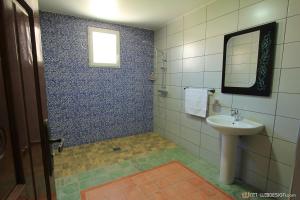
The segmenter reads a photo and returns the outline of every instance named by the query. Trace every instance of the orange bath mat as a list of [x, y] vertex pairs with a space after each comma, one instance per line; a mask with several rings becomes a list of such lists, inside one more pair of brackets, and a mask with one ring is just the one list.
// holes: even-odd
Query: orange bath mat
[[232, 200], [233, 198], [209, 183], [204, 179], [177, 161], [173, 161], [164, 165], [142, 172], [129, 176], [98, 186], [81, 191], [81, 198], [84, 200]]

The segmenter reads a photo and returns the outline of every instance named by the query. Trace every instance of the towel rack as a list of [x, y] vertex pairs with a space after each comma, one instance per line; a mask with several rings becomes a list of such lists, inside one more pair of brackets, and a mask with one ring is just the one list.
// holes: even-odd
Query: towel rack
[[[210, 88], [209, 90], [208, 88], [208, 92], [212, 93], [213, 95], [215, 93], [215, 89], [214, 88]], [[184, 89], [190, 88], [188, 87], [184, 87]]]

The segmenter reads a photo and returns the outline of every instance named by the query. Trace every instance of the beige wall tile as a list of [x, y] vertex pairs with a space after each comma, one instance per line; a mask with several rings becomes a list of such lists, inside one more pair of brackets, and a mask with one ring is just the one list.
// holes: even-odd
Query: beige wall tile
[[204, 57], [195, 57], [193, 58], [189, 58], [183, 59], [183, 72], [200, 72], [204, 71], [204, 64], [205, 60]]
[[236, 12], [234, 12], [213, 20], [208, 22], [207, 24], [206, 33], [206, 37], [212, 37], [220, 35], [227, 33], [233, 32], [237, 30], [238, 18], [238, 13]]
[[285, 187], [289, 188], [291, 183], [292, 174], [293, 172], [292, 168], [288, 166], [275, 161], [271, 160], [270, 165], [269, 176], [268, 178], [272, 181], [276, 183], [279, 183]]
[[205, 55], [221, 53], [223, 53], [224, 37], [225, 36], [219, 36], [217, 37], [206, 39], [205, 50]]
[[202, 23], [206, 22], [206, 7], [202, 8], [200, 8], [196, 10], [192, 11], [194, 12], [188, 13], [188, 14], [184, 16], [184, 28], [186, 29]]
[[289, 43], [284, 45], [283, 60], [282, 67], [285, 68], [289, 68], [300, 67], [300, 58], [299, 54], [300, 50], [300, 42], [292, 42], [294, 43]]
[[207, 6], [207, 19], [208, 21], [213, 19], [215, 18], [223, 15], [234, 11], [238, 9], [239, 7], [239, 0], [223, 0], [221, 1], [216, 1], [213, 3]]
[[205, 45], [205, 41], [203, 40], [201, 41], [200, 41], [184, 45], [184, 47], [183, 58], [187, 58], [191, 57], [202, 56], [204, 55]]
[[300, 119], [300, 94], [295, 94], [279, 93], [278, 97], [277, 114], [277, 115], [294, 118], [299, 119]]
[[185, 30], [184, 33], [184, 44], [185, 44], [201, 40], [205, 39], [206, 24], [199, 24], [201, 25], [192, 26], [194, 27]]
[[273, 140], [272, 147], [272, 152], [271, 156], [273, 160], [277, 161], [290, 166], [293, 166], [295, 159], [295, 154], [296, 144], [294, 143], [289, 142], [281, 140], [281, 139], [274, 138]]
[[273, 94], [269, 97], [248, 96], [244, 95], [233, 95], [233, 107], [245, 110], [258, 112], [267, 114], [271, 114], [274, 115], [275, 113], [276, 104], [277, 94], [275, 93], [271, 93]]
[[298, 0], [289, 0], [289, 2], [288, 15], [290, 16], [298, 14], [300, 14], [300, 1]]
[[[282, 69], [281, 72], [279, 90], [279, 92], [298, 93], [300, 93], [300, 72], [300, 68], [293, 68], [291, 69]], [[299, 103], [300, 105], [300, 102]]]
[[183, 30], [183, 17], [180, 17], [172, 21], [167, 24], [167, 35], [169, 35], [179, 32]]
[[287, 20], [286, 31], [285, 42], [289, 42], [300, 41], [300, 33], [299, 35], [300, 29], [300, 15], [295, 15], [297, 16], [289, 17]]
[[299, 127], [300, 129], [300, 121], [296, 119], [289, 118], [278, 116], [276, 116], [275, 122], [274, 133], [274, 137], [278, 138], [291, 142], [295, 143], [297, 142]]
[[169, 48], [179, 46], [183, 44], [183, 32], [179, 32], [171, 35], [168, 35], [167, 40], [167, 48]]
[[288, 0], [282, 0], [278, 1], [270, 0], [266, 0], [248, 7], [246, 7], [240, 10], [239, 15], [239, 29], [245, 29], [245, 28], [268, 22], [275, 21], [273, 20], [281, 19], [286, 17], [287, 13]]

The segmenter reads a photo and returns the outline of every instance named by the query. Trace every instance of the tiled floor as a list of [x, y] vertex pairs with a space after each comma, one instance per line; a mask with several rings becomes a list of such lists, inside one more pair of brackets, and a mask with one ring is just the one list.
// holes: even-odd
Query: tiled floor
[[96, 200], [100, 199], [105, 200], [154, 200], [162, 199], [179, 200], [183, 199], [194, 200], [203, 200], [207, 199], [214, 200], [232, 200], [232, 197], [212, 185], [204, 179], [177, 161], [172, 161], [172, 162], [129, 176], [98, 186], [81, 191], [81, 196], [83, 200]]
[[[242, 199], [240, 195], [244, 192], [252, 191], [252, 189], [244, 185], [239, 184], [227, 185], [219, 183], [218, 178], [219, 170], [215, 167], [200, 159], [190, 154], [178, 146], [154, 133], [150, 133], [140, 135], [121, 138], [111, 140], [72, 148], [66, 148], [63, 153], [55, 156], [55, 170], [57, 193], [58, 200], [75, 200], [80, 199], [80, 191], [123, 177], [147, 170], [172, 161], [179, 161], [217, 187], [237, 199]], [[115, 146], [120, 146], [122, 151], [115, 151], [111, 149]]]

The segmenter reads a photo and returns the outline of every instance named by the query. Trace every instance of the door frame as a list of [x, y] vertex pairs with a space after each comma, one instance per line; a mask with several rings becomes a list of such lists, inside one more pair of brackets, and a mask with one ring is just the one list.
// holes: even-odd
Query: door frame
[[[46, 188], [47, 194], [47, 199], [51, 199], [53, 196], [53, 191], [55, 192], [54, 178], [50, 174], [50, 167], [48, 164], [48, 160], [50, 159], [48, 150], [46, 149], [47, 139], [48, 141], [44, 124], [44, 119], [47, 119], [47, 110], [45, 86], [44, 67], [42, 53], [40, 23], [39, 19], [38, 0], [0, 0], [0, 26], [4, 28], [0, 33], [0, 51], [2, 58], [3, 69], [6, 95], [9, 114], [9, 118], [12, 135], [15, 164], [18, 183], [25, 183], [23, 171], [24, 167], [21, 162], [20, 149], [18, 143], [18, 136], [15, 122], [17, 114], [15, 111], [13, 100], [18, 97], [15, 96], [12, 91], [12, 81], [13, 74], [10, 70], [10, 66], [15, 65], [16, 63], [8, 51], [9, 47], [15, 46], [15, 48], [9, 52], [16, 51], [16, 44], [13, 34], [15, 29], [14, 24], [14, 17], [12, 13], [12, 2], [16, 2], [22, 6], [28, 13], [31, 36], [32, 52], [33, 57], [34, 79], [36, 90], [36, 95], [38, 114], [38, 121], [40, 132], [40, 141], [42, 148], [42, 154]], [[24, 188], [21, 184], [16, 186], [16, 187], [11, 194], [13, 196], [21, 192]], [[31, 167], [32, 165], [32, 157], [31, 159]]]

